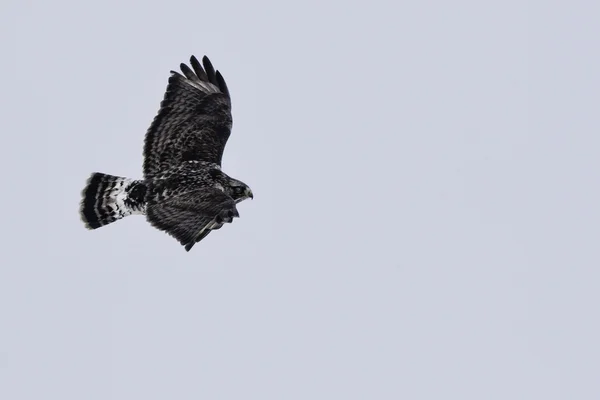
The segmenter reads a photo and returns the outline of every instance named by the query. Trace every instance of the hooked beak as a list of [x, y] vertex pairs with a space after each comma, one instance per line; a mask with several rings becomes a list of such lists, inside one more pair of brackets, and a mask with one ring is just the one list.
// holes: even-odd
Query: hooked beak
[[246, 192], [247, 197], [251, 198], [252, 200], [253, 198], [253, 194], [251, 190], [249, 189], [247, 189]]

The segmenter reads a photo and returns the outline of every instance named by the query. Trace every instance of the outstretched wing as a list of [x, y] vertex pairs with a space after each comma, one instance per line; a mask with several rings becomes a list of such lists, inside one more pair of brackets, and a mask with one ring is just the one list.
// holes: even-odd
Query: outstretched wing
[[193, 160], [207, 161], [220, 165], [223, 152], [231, 131], [232, 123], [230, 94], [220, 71], [215, 71], [210, 61], [206, 56], [202, 59], [204, 68], [193, 55], [190, 60], [191, 68], [182, 63], [180, 67], [183, 74], [172, 71], [165, 94], [158, 113], [154, 119], [146, 134], [144, 149], [144, 177], [149, 178], [184, 161]]
[[166, 232], [178, 240], [188, 252], [194, 245], [205, 237], [213, 230], [218, 229], [225, 223], [230, 223], [234, 218], [239, 216], [234, 200], [220, 190], [214, 189], [205, 189], [174, 196], [156, 204], [148, 204], [146, 212], [148, 221], [156, 228]]

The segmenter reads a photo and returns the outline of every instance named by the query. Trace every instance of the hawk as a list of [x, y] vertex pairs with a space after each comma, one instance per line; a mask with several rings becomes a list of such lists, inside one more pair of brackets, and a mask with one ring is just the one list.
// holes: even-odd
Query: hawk
[[251, 189], [244, 183], [227, 175], [221, 168], [222, 155], [232, 128], [231, 102], [229, 90], [221, 73], [215, 70], [209, 59], [204, 55], [201, 64], [193, 55], [190, 59], [191, 68], [183, 62], [180, 66], [182, 74], [172, 70], [160, 109], [146, 133], [143, 154], [143, 179], [137, 180], [97, 172], [91, 174], [82, 192], [80, 211], [81, 218], [88, 229], [97, 229], [130, 215], [144, 215], [152, 226], [171, 235], [188, 251], [211, 232], [220, 228], [239, 216], [236, 204], [253, 196]]

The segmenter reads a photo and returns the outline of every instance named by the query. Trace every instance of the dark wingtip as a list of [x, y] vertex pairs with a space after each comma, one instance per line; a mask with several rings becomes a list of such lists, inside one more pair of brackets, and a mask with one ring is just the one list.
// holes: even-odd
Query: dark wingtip
[[172, 77], [184, 77], [193, 81], [198, 80], [211, 83], [219, 88], [219, 90], [229, 98], [230, 98], [230, 93], [226, 83], [221, 73], [215, 69], [210, 60], [206, 55], [202, 57], [202, 65], [193, 54], [190, 58], [190, 62], [191, 68], [184, 63], [180, 63], [180, 68], [183, 75], [181, 73], [174, 71], [170, 71]]
[[193, 54], [190, 58], [190, 63], [194, 71], [200, 80], [204, 81], [208, 81], [208, 78], [205, 71], [200, 63], [194, 55]]
[[215, 73], [215, 70], [211, 62], [207, 56], [205, 55], [202, 60], [203, 62], [204, 68], [206, 72], [208, 79], [209, 83], [217, 84]]
[[182, 63], [180, 64], [180, 68], [183, 73], [186, 77], [188, 79], [192, 81], [198, 81], [199, 78], [198, 77], [186, 64]]
[[230, 97], [230, 94], [227, 86], [225, 81], [223, 77], [219, 71], [216, 71], [216, 79], [219, 87], [222, 92], [229, 97]]

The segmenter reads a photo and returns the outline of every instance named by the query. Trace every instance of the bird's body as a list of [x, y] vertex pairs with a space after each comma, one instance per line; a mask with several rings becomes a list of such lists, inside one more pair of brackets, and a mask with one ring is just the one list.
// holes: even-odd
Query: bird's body
[[145, 215], [150, 224], [176, 238], [188, 250], [213, 230], [219, 229], [240, 215], [235, 204], [254, 196], [248, 186], [221, 171], [221, 159], [232, 126], [230, 95], [224, 80], [218, 71], [214, 70], [207, 57], [203, 58], [204, 69], [193, 55], [190, 61], [194, 71], [184, 64], [180, 65], [185, 77], [175, 72], [171, 76], [161, 107], [146, 135], [144, 150], [144, 180], [136, 180], [99, 173], [92, 174], [82, 194], [81, 217], [88, 228], [95, 229], [135, 213]]

